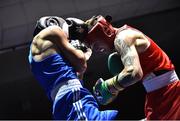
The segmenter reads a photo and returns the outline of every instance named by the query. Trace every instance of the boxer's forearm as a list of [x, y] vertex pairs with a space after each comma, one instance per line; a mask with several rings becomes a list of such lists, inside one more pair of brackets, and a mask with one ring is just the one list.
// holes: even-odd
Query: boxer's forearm
[[130, 68], [127, 70], [124, 69], [122, 72], [115, 76], [107, 80], [106, 80], [108, 87], [110, 91], [110, 92], [115, 93], [119, 91], [121, 91], [125, 88], [137, 82], [139, 78], [136, 77], [133, 73], [133, 68]]
[[124, 68], [119, 74], [112, 78], [106, 81], [109, 81], [109, 83], [118, 84], [125, 88], [135, 83], [142, 78], [143, 73], [142, 70], [139, 59], [138, 53], [134, 44], [135, 39], [134, 41], [133, 37], [129, 37], [128, 35], [124, 35], [124, 37], [123, 37], [119, 35], [119, 36], [116, 37], [115, 42], [115, 47], [118, 53], [121, 57], [121, 60], [124, 66]]

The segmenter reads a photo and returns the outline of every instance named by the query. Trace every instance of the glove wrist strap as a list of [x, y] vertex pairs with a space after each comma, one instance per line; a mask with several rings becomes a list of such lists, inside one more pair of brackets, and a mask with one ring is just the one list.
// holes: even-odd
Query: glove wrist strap
[[110, 79], [106, 80], [106, 82], [108, 86], [108, 90], [113, 94], [119, 93], [118, 92], [123, 90], [124, 89], [119, 83], [117, 79], [117, 76], [114, 77]]
[[118, 76], [115, 76], [115, 79], [113, 79], [113, 86], [119, 91], [125, 90], [124, 89], [124, 87], [120, 84], [118, 80]]

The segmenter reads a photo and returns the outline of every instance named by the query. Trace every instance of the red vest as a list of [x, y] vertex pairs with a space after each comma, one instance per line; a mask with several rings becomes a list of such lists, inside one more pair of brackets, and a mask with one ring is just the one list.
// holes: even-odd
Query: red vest
[[[150, 42], [150, 46], [148, 48], [145, 52], [139, 54], [139, 58], [140, 62], [143, 72], [143, 77], [152, 72], [160, 70], [173, 70], [174, 68], [174, 66], [169, 58], [163, 50], [151, 39], [145, 35]], [[138, 30], [137, 30], [129, 26], [125, 25], [119, 29], [121, 31], [128, 28], [133, 29], [137, 31], [140, 31]]]

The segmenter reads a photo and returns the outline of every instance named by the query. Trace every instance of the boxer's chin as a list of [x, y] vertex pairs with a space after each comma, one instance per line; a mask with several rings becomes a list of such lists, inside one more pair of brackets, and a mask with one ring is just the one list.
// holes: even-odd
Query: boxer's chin
[[109, 54], [111, 51], [107, 44], [106, 44], [102, 42], [98, 41], [94, 43], [93, 42], [92, 47], [93, 51], [96, 53]]

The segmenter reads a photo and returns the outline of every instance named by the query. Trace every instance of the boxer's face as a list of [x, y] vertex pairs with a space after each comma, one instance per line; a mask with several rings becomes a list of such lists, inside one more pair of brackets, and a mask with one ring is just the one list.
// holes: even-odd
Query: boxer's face
[[99, 15], [100, 16], [94, 16], [86, 21], [85, 23], [87, 24], [88, 28], [88, 34], [85, 40], [85, 42], [89, 44], [89, 46], [91, 46], [98, 49], [95, 50], [105, 51], [103, 50], [108, 50], [108, 46], [110, 50], [112, 48], [113, 48], [114, 43], [113, 45], [115, 35], [115, 31], [110, 23], [109, 24], [107, 20], [106, 22], [106, 20], [103, 16]]
[[100, 16], [101, 15], [97, 16], [94, 16], [87, 20], [86, 20], [85, 24], [87, 24], [90, 31], [92, 29], [94, 25], [97, 25], [95, 24], [99, 21], [97, 21]]

